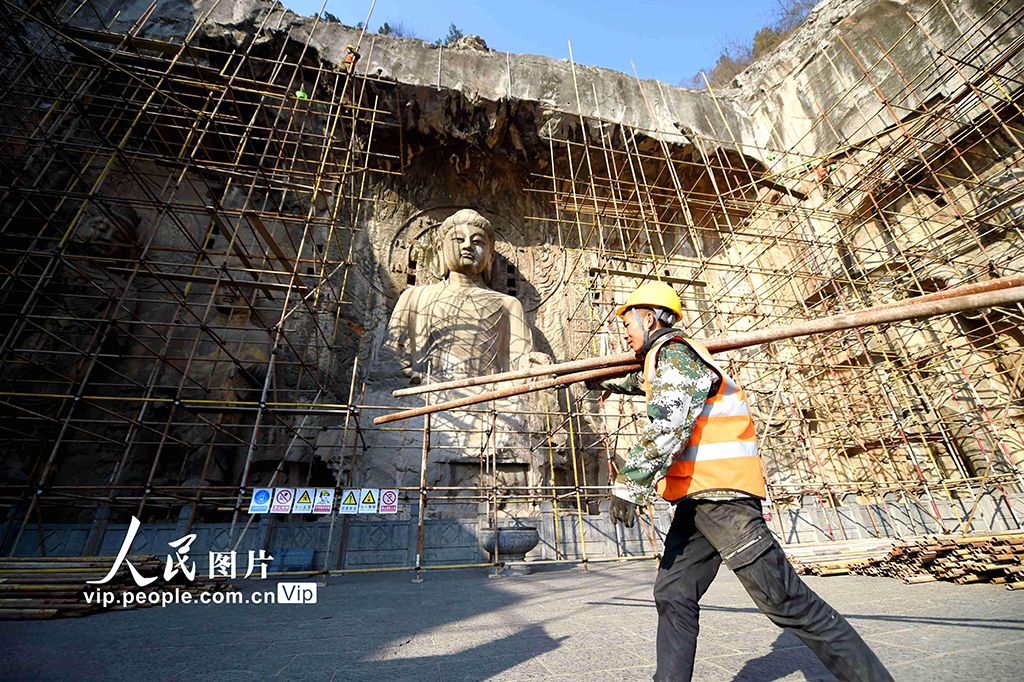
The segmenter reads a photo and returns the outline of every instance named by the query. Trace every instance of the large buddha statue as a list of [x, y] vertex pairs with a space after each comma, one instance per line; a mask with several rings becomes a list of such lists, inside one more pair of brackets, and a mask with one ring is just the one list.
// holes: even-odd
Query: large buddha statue
[[495, 236], [487, 219], [472, 209], [462, 209], [445, 219], [440, 226], [440, 249], [444, 267], [443, 278], [436, 284], [412, 286], [401, 294], [390, 320], [386, 345], [411, 383], [422, 383], [428, 376], [431, 382], [477, 376], [521, 368], [531, 362], [546, 362], [545, 354], [533, 354], [532, 334], [519, 299], [490, 289], [486, 284], [495, 251]]
[[[552, 362], [548, 354], [534, 351], [533, 332], [518, 298], [490, 289], [490, 269], [495, 258], [496, 235], [487, 219], [475, 210], [462, 209], [447, 217], [433, 233], [441, 280], [430, 284], [413, 285], [401, 293], [386, 328], [386, 335], [367, 386], [367, 404], [388, 404], [396, 409], [460, 398], [492, 390], [493, 386], [466, 387], [394, 400], [390, 393], [397, 383], [435, 383], [490, 374]], [[481, 479], [481, 457], [495, 458], [498, 484], [517, 489], [535, 488], [551, 480], [551, 462], [560, 467], [564, 462], [559, 443], [545, 436], [547, 412], [558, 410], [558, 396], [545, 392], [511, 397], [431, 415], [427, 479], [428, 485], [462, 487], [467, 497], [465, 504], [447, 503], [430, 512], [456, 516], [477, 512], [478, 499], [470, 495], [472, 486], [491, 484], [491, 478]], [[367, 433], [370, 453], [363, 461], [363, 481], [394, 480], [396, 485], [414, 485], [419, 481], [423, 434], [416, 421], [407, 422]]]

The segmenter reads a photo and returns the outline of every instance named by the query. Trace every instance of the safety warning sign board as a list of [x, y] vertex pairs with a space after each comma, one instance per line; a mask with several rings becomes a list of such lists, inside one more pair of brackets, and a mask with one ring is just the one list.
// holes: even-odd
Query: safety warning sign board
[[267, 488], [256, 488], [253, 493], [253, 496], [249, 506], [248, 513], [252, 514], [261, 513], [266, 513], [269, 511], [273, 494], [273, 489]]
[[361, 491], [358, 489], [346, 489], [342, 491], [338, 514], [357, 514], [359, 509], [359, 496]]
[[317, 514], [327, 514], [331, 513], [333, 509], [334, 498], [335, 490], [328, 488], [316, 488], [312, 513]]
[[394, 489], [380, 489], [379, 509], [378, 513], [383, 514], [392, 514], [397, 513], [398, 507], [398, 490]]
[[315, 490], [311, 488], [299, 488], [296, 492], [296, 498], [292, 509], [292, 513], [301, 514], [307, 514], [312, 512]]
[[276, 488], [274, 491], [273, 502], [270, 509], [270, 513], [290, 513], [295, 496], [295, 489], [285, 488]]
[[373, 514], [377, 513], [378, 509], [379, 489], [368, 488], [364, 488], [360, 491], [358, 513], [361, 514]]

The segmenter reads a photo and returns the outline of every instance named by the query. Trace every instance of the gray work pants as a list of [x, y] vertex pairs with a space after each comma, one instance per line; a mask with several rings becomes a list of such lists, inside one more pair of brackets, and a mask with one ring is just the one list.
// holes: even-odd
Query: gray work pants
[[692, 677], [699, 623], [699, 601], [710, 585], [723, 562], [734, 572], [760, 611], [778, 626], [794, 632], [839, 680], [865, 682], [893, 680], [878, 658], [846, 620], [805, 585], [796, 573], [762, 519], [759, 499], [742, 499], [722, 502], [684, 500], [679, 503], [665, 542], [665, 549], [654, 588], [654, 595], [659, 617], [657, 637], [657, 668], [654, 679], [658, 681], [689, 681]]

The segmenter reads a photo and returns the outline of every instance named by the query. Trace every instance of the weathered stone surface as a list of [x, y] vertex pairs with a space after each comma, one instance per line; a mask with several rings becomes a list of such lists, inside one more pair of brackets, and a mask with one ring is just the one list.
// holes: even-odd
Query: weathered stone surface
[[456, 40], [448, 49], [469, 49], [483, 51], [491, 51], [482, 37], [477, 35], [465, 35]]
[[[680, 120], [686, 128], [712, 137], [707, 120], [720, 124], [724, 119], [738, 136], [753, 131], [749, 119], [727, 101], [716, 102], [706, 93], [668, 86], [652, 81], [638, 82], [633, 76], [601, 68], [577, 65], [577, 78], [586, 84], [577, 103], [570, 64], [545, 57], [483, 51], [477, 36], [466, 36], [454, 48], [441, 49], [422, 40], [367, 34], [361, 47], [360, 70], [409, 86], [456, 92], [471, 102], [515, 101], [517, 107], [536, 103], [544, 113], [540, 124], [563, 125], [565, 113], [603, 118], [646, 130], [676, 142], [686, 142], [672, 123]], [[336, 23], [302, 17], [269, 0], [245, 0], [224, 4], [211, 0], [160, 0], [140, 31], [141, 36], [179, 41], [198, 19], [200, 35], [230, 45], [242, 46], [254, 33], [258, 44], [274, 43], [285, 38], [309, 47], [321, 60], [340, 66], [346, 44], [357, 42], [361, 31]], [[96, 3], [102, 22], [118, 15], [112, 30], [128, 30], [150, 3], [140, 2], [128, 5], [112, 0], [100, 0]], [[75, 21], [99, 26], [100, 21], [84, 17]], [[651, 101], [653, 111], [646, 108], [641, 90]]]
[[[949, 4], [949, 11], [926, 0], [833, 0], [814, 7], [804, 25], [776, 49], [737, 77], [738, 89], [724, 95], [739, 108], [748, 113], [757, 130], [749, 141], [765, 148], [795, 151], [811, 156], [830, 154], [839, 144], [854, 146], [886, 129], [921, 106], [960, 93], [977, 73], [941, 56], [943, 50], [964, 41], [973, 46], [970, 57], [978, 64], [987, 63], [1007, 49], [1023, 30], [1019, 22], [1010, 21], [1011, 10], [992, 11], [991, 3], [968, 0]], [[829, 122], [807, 130], [807, 124], [818, 118], [827, 111]], [[892, 106], [879, 112], [880, 96]]]

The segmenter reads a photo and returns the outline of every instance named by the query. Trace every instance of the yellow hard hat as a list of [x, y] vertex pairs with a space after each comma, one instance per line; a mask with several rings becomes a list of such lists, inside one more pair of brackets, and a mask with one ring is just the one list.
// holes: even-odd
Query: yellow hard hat
[[681, 318], [681, 302], [674, 289], [669, 285], [660, 281], [649, 281], [642, 284], [629, 296], [624, 304], [617, 307], [616, 314], [621, 317], [630, 309], [636, 307], [653, 307], [666, 309], [675, 314], [677, 318]]
[[347, 44], [346, 47], [347, 50], [355, 51], [356, 49], [356, 47], [355, 46], [351, 44]]

